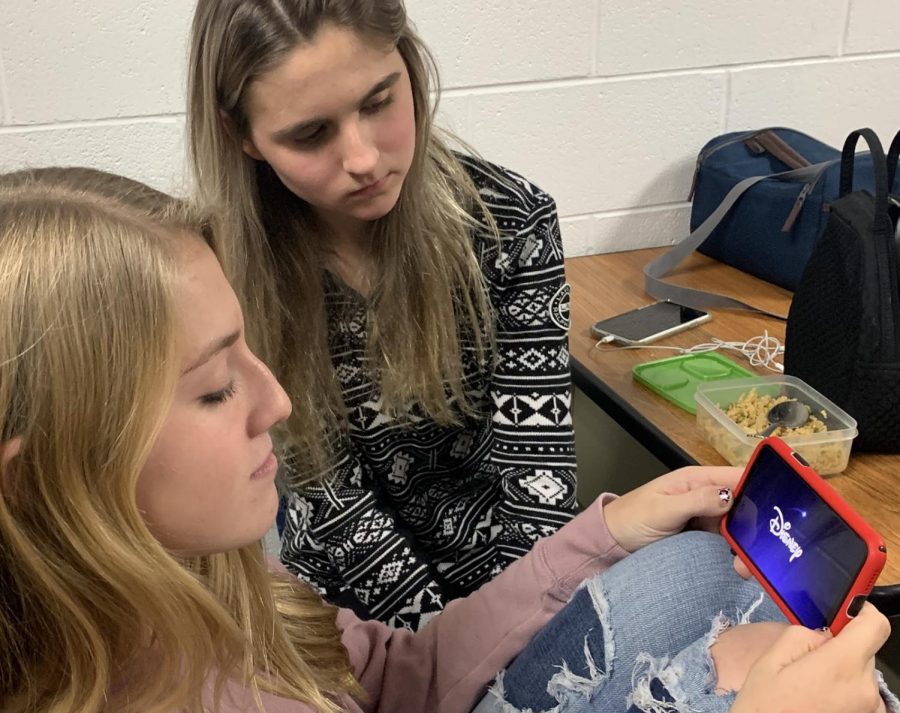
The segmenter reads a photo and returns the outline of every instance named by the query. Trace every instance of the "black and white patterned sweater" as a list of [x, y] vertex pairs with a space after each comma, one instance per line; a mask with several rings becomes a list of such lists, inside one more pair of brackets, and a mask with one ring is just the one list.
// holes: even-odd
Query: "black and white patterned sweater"
[[288, 496], [281, 557], [287, 568], [316, 587], [330, 602], [353, 609], [360, 616], [415, 630], [440, 611], [449, 600], [475, 590], [529, 550], [537, 539], [552, 534], [573, 516], [576, 508], [574, 437], [570, 409], [571, 396], [567, 337], [569, 290], [564, 278], [563, 253], [554, 199], [515, 173], [493, 166], [506, 180], [500, 181], [485, 162], [460, 155], [502, 234], [499, 250], [497, 240], [473, 230], [473, 243], [485, 276], [496, 319], [497, 355], [489, 372], [465, 362], [467, 394], [489, 417], [468, 419], [463, 426], [440, 426], [421, 418], [398, 425], [382, 412], [377, 389], [365, 373], [366, 303], [357, 293], [336, 286], [328, 293], [332, 357], [350, 417], [349, 443], [332, 474], [325, 481]]

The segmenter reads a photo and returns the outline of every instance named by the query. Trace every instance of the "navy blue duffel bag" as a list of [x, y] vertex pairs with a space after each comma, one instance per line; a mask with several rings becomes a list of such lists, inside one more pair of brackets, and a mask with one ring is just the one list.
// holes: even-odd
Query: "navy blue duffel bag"
[[[759, 130], [724, 134], [709, 141], [699, 153], [692, 189], [691, 235], [645, 268], [647, 292], [655, 296], [695, 307], [732, 307], [748, 309], [744, 303], [722, 296], [673, 285], [661, 280], [694, 249], [758, 277], [790, 290], [795, 289], [814, 247], [825, 229], [829, 203], [839, 196], [841, 151], [801, 132], [785, 128], [767, 128]], [[861, 154], [856, 161], [857, 186], [871, 190], [874, 186], [871, 157]]]

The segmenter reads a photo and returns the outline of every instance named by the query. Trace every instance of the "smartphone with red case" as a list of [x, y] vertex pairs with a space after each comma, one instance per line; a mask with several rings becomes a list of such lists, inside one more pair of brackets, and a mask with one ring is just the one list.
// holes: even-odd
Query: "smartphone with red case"
[[880, 535], [867, 523], [789, 446], [778, 438], [771, 437], [761, 441], [755, 450], [734, 493], [735, 502], [722, 521], [722, 533], [736, 554], [746, 565], [791, 622], [813, 629], [830, 629], [835, 635], [857, 614], [874, 585], [886, 561], [886, 548]]

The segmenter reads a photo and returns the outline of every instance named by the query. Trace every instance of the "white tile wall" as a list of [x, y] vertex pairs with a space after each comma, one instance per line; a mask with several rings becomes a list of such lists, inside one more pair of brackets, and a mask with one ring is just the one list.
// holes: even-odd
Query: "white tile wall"
[[7, 98], [7, 93], [5, 83], [5, 74], [3, 69], [2, 52], [0, 52], [0, 127], [10, 122], [7, 116], [7, 107], [8, 103]]
[[513, 3], [479, 0], [459, 0], [452, 2], [432, 0], [407, 0], [406, 6], [418, 29], [438, 59], [444, 85], [448, 87], [463, 87], [570, 77], [583, 77], [591, 73], [595, 2], [582, 0], [557, 0], [553, 3], [528, 0]]
[[693, 170], [696, 148], [721, 130], [725, 79], [723, 73], [697, 74], [610, 81], [593, 80], [536, 87], [524, 86], [475, 94], [471, 98], [469, 137], [492, 160], [520, 171], [556, 197], [562, 216], [576, 215], [684, 200]]
[[[679, 0], [579, 0], [499, 2], [495, 0], [407, 0], [408, 11], [437, 56], [447, 90], [439, 118], [488, 158], [520, 171], [557, 197], [568, 251], [580, 254], [667, 243], [682, 235], [687, 225], [686, 198], [694, 156], [704, 142], [721, 131], [773, 124], [791, 125], [838, 144], [850, 129], [870, 124], [888, 140], [900, 123], [900, 16], [896, 0]], [[0, 0], [0, 170], [45, 163], [93, 165], [122, 172], [168, 190], [182, 190], [185, 39], [193, 4], [190, 0]]]
[[658, 0], [600, 0], [597, 73], [603, 75], [697, 67], [730, 65], [779, 59], [837, 55], [845, 24], [844, 11], [847, 0], [792, 0], [789, 4], [779, 0], [683, 0], [679, 2], [662, 2]]
[[690, 206], [685, 203], [668, 207], [655, 207], [612, 212], [592, 216], [563, 219], [561, 227], [566, 255], [573, 256], [637, 249], [669, 244], [689, 235]]
[[884, 2], [861, 0], [855, 0], [851, 6], [844, 50], [847, 53], [870, 53], [874, 51], [900, 51], [900, 6], [897, 2], [890, 0]]
[[184, 102], [185, 41], [191, 14], [190, 3], [183, 0], [145, 0], [125, 2], [110, 0], [41, 1], [3, 0], [0, 22], [0, 50], [3, 54], [6, 83], [10, 105], [11, 122], [16, 125], [45, 124], [78, 120], [182, 113]]
[[166, 119], [133, 121], [122, 123], [72, 124], [46, 128], [23, 130], [7, 128], [0, 129], [0, 167], [6, 169], [55, 165], [62, 166], [88, 166], [137, 178], [161, 189], [176, 193], [184, 193], [183, 169], [184, 145], [184, 125], [181, 116]]
[[878, 132], [885, 146], [900, 127], [900, 54], [883, 56], [873, 55], [859, 59], [842, 59], [834, 61], [761, 67], [733, 71], [728, 121], [729, 131], [764, 125], [777, 124], [795, 126], [839, 147], [849, 132], [862, 126], [870, 126]]

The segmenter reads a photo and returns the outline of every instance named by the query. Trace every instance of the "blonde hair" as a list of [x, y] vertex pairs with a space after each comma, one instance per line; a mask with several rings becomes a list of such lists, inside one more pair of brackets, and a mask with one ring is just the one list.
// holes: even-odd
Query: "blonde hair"
[[215, 698], [231, 678], [248, 686], [259, 702], [259, 690], [270, 691], [330, 712], [339, 694], [359, 694], [335, 622], [335, 609], [323, 605], [315, 593], [286, 576], [272, 583], [260, 544], [184, 562], [163, 549], [144, 524], [135, 500], [136, 481], [168, 410], [178, 373], [173, 287], [177, 272], [177, 245], [188, 239], [183, 232], [202, 232], [204, 226], [175, 200], [133, 181], [87, 169], [43, 169], [0, 176], [0, 446], [21, 438], [21, 451], [0, 474], [0, 699], [4, 711], [78, 712], [204, 710], [205, 689], [213, 676]]
[[204, 202], [218, 206], [223, 262], [256, 330], [250, 337], [291, 395], [296, 407], [288, 424], [288, 442], [296, 451], [300, 481], [326, 472], [345, 421], [344, 399], [330, 358], [321, 234], [312, 209], [283, 185], [268, 165], [249, 158], [241, 148], [248, 131], [246, 96], [253, 82], [280, 64], [292, 50], [311, 40], [323, 23], [351, 29], [361, 36], [397, 48], [408, 69], [412, 87], [416, 130], [414, 158], [395, 208], [372, 225], [372, 246], [376, 272], [368, 302], [367, 369], [380, 388], [385, 411], [403, 420], [413, 410], [444, 424], [459, 423], [462, 415], [478, 413], [466, 383], [465, 361], [484, 369], [493, 355], [493, 320], [486, 288], [469, 232], [476, 228], [498, 237], [497, 228], [470, 177], [433, 124], [434, 110], [428, 92], [438, 89], [437, 71], [432, 56], [409, 24], [402, 0], [199, 0], [193, 24], [189, 84], [188, 136], [195, 185]]

